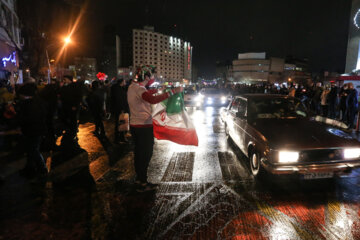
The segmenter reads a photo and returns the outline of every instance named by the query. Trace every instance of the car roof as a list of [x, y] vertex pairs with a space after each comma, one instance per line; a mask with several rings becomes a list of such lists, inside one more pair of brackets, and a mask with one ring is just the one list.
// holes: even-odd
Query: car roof
[[234, 96], [236, 97], [240, 97], [248, 99], [269, 99], [284, 98], [294, 98], [286, 95], [274, 94], [263, 94], [255, 93], [253, 94], [244, 94]]

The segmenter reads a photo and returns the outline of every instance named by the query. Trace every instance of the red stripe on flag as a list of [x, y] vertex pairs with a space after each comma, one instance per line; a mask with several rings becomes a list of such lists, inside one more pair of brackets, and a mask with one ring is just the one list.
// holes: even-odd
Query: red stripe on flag
[[164, 126], [157, 125], [154, 121], [153, 124], [154, 137], [159, 140], [167, 140], [183, 145], [189, 145], [198, 146], [198, 138], [195, 129], [187, 129], [177, 128], [171, 127], [171, 128]]

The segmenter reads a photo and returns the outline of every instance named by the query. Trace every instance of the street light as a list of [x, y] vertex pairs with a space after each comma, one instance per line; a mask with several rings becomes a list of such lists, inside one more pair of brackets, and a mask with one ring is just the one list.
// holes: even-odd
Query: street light
[[[51, 59], [51, 61], [50, 61], [48, 51], [46, 47], [45, 52], [46, 50], [46, 54], [48, 65], [48, 82], [50, 85], [51, 79], [51, 67], [50, 62], [55, 62], [55, 60]], [[64, 50], [65, 49], [67, 45], [71, 43], [71, 37], [70, 35], [64, 38], [64, 44], [61, 50], [59, 55], [61, 55]]]
[[71, 43], [71, 39], [70, 36], [68, 36], [64, 38], [65, 45], [69, 45], [67, 44]]

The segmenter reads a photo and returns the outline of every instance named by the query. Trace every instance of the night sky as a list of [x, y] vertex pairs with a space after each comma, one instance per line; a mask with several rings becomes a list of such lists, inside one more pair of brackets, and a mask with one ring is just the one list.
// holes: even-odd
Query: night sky
[[111, 25], [117, 28], [119, 33], [126, 34], [133, 28], [142, 28], [145, 24], [155, 26], [155, 31], [181, 38], [192, 43], [194, 50], [193, 63], [199, 68], [199, 76], [214, 77], [216, 61], [234, 60], [239, 52], [267, 52], [267, 57], [284, 57], [288, 55], [301, 58], [308, 58], [313, 71], [327, 70], [344, 72], [351, 4], [350, 0], [243, 0], [205, 1], [133, 0], [89, 0], [90, 2], [77, 32], [78, 36], [78, 41], [82, 42], [81, 55], [100, 56], [103, 42], [103, 33], [105, 26]]

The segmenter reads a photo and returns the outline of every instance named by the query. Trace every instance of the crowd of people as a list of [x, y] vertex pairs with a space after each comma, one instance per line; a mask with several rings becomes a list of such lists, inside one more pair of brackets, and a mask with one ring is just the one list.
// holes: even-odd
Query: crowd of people
[[[29, 177], [38, 176], [46, 176], [48, 172], [42, 155], [40, 150], [53, 151], [75, 151], [80, 150], [77, 136], [79, 121], [79, 113], [86, 108], [92, 117], [95, 124], [95, 129], [94, 134], [99, 137], [105, 137], [105, 132], [103, 120], [111, 114], [116, 117], [114, 133], [115, 137], [114, 141], [118, 143], [126, 142], [125, 133], [118, 132], [118, 120], [120, 113], [129, 111], [126, 94], [126, 84], [124, 80], [101, 81], [95, 81], [90, 85], [84, 83], [84, 81], [74, 81], [73, 76], [65, 76], [59, 81], [53, 78], [49, 84], [37, 83], [35, 79], [30, 77], [24, 79], [24, 84], [12, 86], [5, 80], [0, 81], [0, 129], [3, 133], [12, 129], [20, 128], [23, 138], [24, 151], [27, 157], [27, 163], [25, 168], [20, 172], [25, 176]], [[2, 150], [7, 146], [3, 140], [0, 144]], [[57, 139], [62, 136], [60, 146], [56, 145]]]
[[358, 110], [358, 93], [353, 84], [354, 83], [349, 82], [340, 87], [333, 83], [328, 86], [321, 86], [321, 83], [307, 85], [297, 84], [290, 84], [289, 86], [283, 85], [268, 84], [258, 85], [232, 84], [227, 86], [233, 95], [248, 93], [263, 93], [287, 95], [300, 99], [307, 108], [310, 111], [314, 114], [330, 118], [339, 120], [347, 124], [350, 129], [356, 128], [356, 118]]
[[[24, 79], [24, 84], [11, 87], [7, 81], [1, 81], [0, 92], [0, 131], [4, 132], [10, 129], [21, 128], [24, 150], [27, 157], [27, 163], [21, 174], [26, 177], [47, 179], [48, 170], [41, 152], [46, 151], [60, 151], [73, 152], [82, 151], [79, 145], [77, 137], [80, 113], [88, 112], [92, 119], [87, 119], [94, 122], [95, 128], [93, 132], [100, 140], [106, 138], [106, 136], [103, 120], [114, 121], [114, 140], [116, 144], [127, 143], [127, 131], [129, 131], [134, 145], [134, 164], [136, 175], [136, 183], [140, 186], [139, 191], [151, 190], [155, 187], [147, 181], [147, 170], [153, 151], [154, 138], [153, 134], [151, 105], [163, 101], [172, 95], [183, 91], [182, 87], [173, 88], [163, 92], [158, 92], [159, 89], [148, 89], [154, 81], [154, 67], [144, 66], [138, 72], [136, 81], [127, 82], [122, 79], [114, 79], [110, 81], [94, 81], [89, 85], [80, 80], [74, 81], [73, 76], [65, 76], [59, 81], [53, 78], [49, 84], [37, 83], [35, 79], [30, 77]], [[119, 127], [122, 122], [119, 115], [130, 114], [130, 119], [127, 130], [121, 131]], [[61, 136], [61, 144], [57, 143]]]
[[[147, 170], [152, 154], [154, 141], [151, 116], [151, 105], [162, 101], [174, 94], [184, 90], [180, 87], [157, 94], [157, 89], [148, 89], [154, 80], [153, 69], [144, 69], [139, 71], [137, 81], [126, 82], [122, 79], [114, 79], [110, 81], [93, 81], [91, 85], [85, 84], [82, 80], [74, 81], [73, 76], [65, 76], [60, 81], [53, 78], [49, 84], [37, 83], [35, 79], [30, 77], [24, 79], [24, 84], [12, 86], [5, 80], [0, 81], [0, 131], [21, 128], [24, 144], [24, 151], [27, 156], [27, 163], [22, 173], [26, 176], [46, 176], [48, 171], [40, 148], [55, 151], [66, 149], [66, 151], [75, 151], [80, 149], [77, 136], [80, 112], [85, 109], [89, 112], [95, 125], [94, 134], [100, 138], [106, 137], [103, 119], [114, 121], [114, 142], [119, 143], [127, 143], [126, 131], [119, 131], [120, 115], [126, 113], [130, 114], [130, 123], [129, 127], [134, 145], [134, 162], [137, 178], [137, 182], [145, 188], [150, 188], [147, 179]], [[265, 93], [287, 95], [298, 98], [307, 108], [315, 114], [343, 121], [351, 128], [355, 127], [356, 114], [358, 110], [358, 93], [352, 83], [344, 84], [341, 88], [332, 83], [327, 87], [323, 87], [319, 83], [305, 86], [300, 84], [287, 86], [270, 84], [258, 85], [230, 84], [226, 86], [231, 92], [233, 96], [246, 93]], [[62, 136], [61, 143], [57, 145], [57, 139]], [[0, 147], [5, 144], [0, 139]]]

